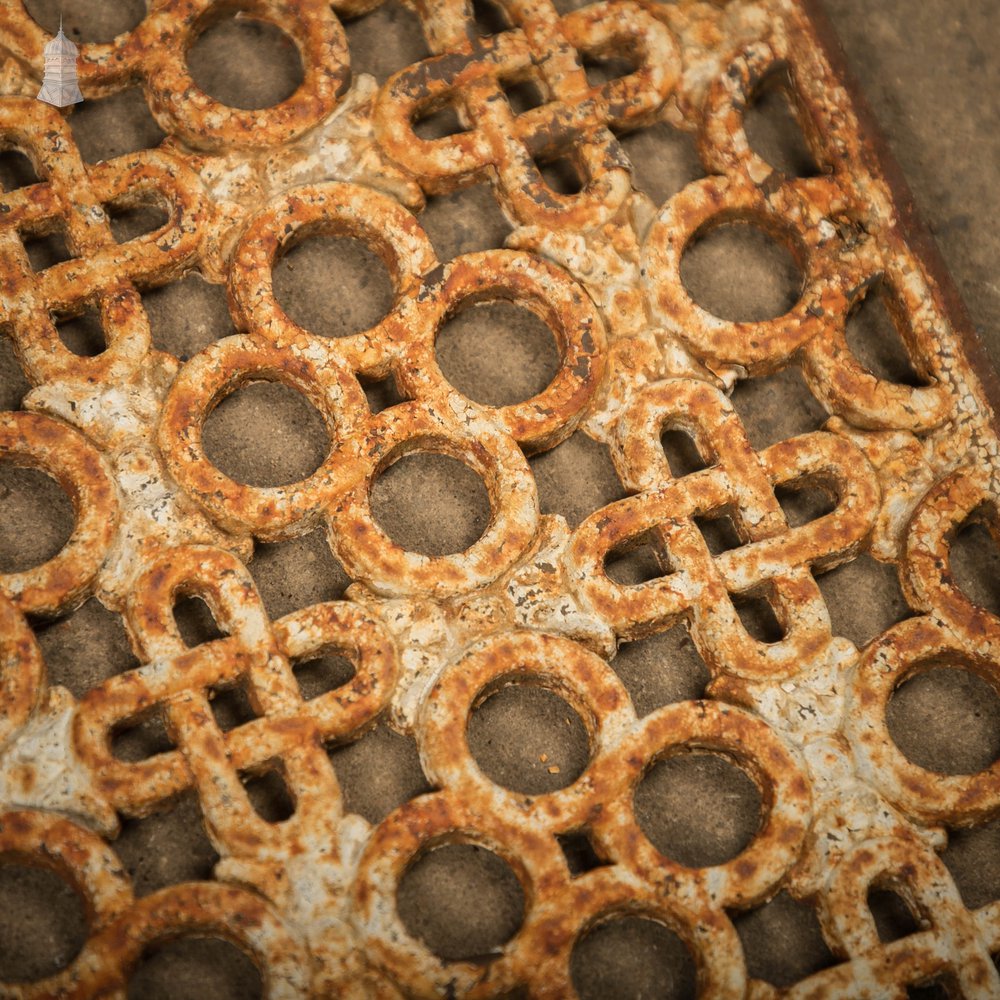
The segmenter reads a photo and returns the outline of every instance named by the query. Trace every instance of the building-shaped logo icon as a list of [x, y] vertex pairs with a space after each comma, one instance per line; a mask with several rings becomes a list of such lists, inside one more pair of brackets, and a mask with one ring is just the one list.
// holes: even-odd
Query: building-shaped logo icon
[[46, 44], [44, 50], [44, 73], [43, 84], [36, 98], [58, 107], [62, 107], [81, 102], [83, 98], [78, 85], [76, 64], [78, 50], [76, 45], [64, 35], [61, 22], [58, 34]]

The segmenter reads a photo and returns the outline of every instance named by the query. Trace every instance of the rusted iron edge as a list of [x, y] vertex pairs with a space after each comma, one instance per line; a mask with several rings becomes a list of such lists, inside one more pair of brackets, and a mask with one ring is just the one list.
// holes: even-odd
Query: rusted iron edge
[[1000, 378], [940, 249], [927, 224], [920, 213], [908, 181], [864, 92], [849, 65], [846, 52], [825, 8], [824, 0], [799, 0], [812, 25], [815, 39], [835, 76], [848, 93], [852, 110], [857, 119], [863, 151], [870, 152], [872, 161], [867, 167], [883, 180], [891, 192], [898, 215], [899, 226], [909, 246], [925, 267], [941, 298], [945, 313], [961, 343], [964, 352], [981, 385], [991, 409], [991, 421], [994, 431], [1000, 435]]

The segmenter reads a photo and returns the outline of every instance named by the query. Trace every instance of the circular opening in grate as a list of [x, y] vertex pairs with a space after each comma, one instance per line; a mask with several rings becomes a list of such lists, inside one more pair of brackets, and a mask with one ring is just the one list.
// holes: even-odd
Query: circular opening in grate
[[56, 480], [41, 470], [0, 462], [0, 573], [17, 573], [45, 563], [59, 553], [72, 535], [75, 517], [71, 501]]
[[543, 794], [568, 786], [579, 777], [589, 762], [589, 741], [586, 727], [575, 709], [561, 697], [548, 689], [532, 683], [509, 683], [490, 692], [471, 714], [468, 723], [468, 741], [472, 755], [485, 775], [496, 783], [514, 791], [530, 794]]
[[554, 335], [547, 325], [529, 309], [504, 300], [479, 304], [464, 310], [447, 321], [439, 330], [435, 344], [436, 357], [442, 372], [451, 385], [468, 398], [484, 405], [499, 407], [518, 403], [539, 394], [552, 382], [560, 366], [560, 351]]
[[432, 952], [446, 960], [491, 959], [515, 935], [523, 922], [525, 903], [523, 888], [511, 867], [497, 855], [482, 847], [466, 844], [449, 844], [431, 850], [417, 859], [404, 874], [398, 887], [397, 902], [400, 917], [410, 934], [423, 941]]
[[81, 950], [89, 933], [85, 904], [78, 892], [52, 871], [17, 863], [2, 863], [0, 867], [0, 982], [36, 981], [53, 975], [70, 964]]
[[598, 923], [575, 942], [570, 961], [571, 978], [581, 1000], [604, 1000], [609, 997], [632, 1000], [654, 997], [670, 1000], [693, 1000], [696, 994], [696, 965], [687, 947], [677, 934], [656, 920], [634, 916], [619, 916]]
[[96, 3], [68, 4], [61, 0], [24, 0], [24, 5], [30, 16], [47, 31], [54, 34], [58, 31], [62, 16], [64, 34], [76, 43], [109, 43], [118, 35], [132, 30], [142, 21], [147, 12], [147, 0], [117, 0], [113, 3]]
[[925, 669], [905, 679], [894, 691], [887, 706], [886, 723], [892, 740], [910, 762], [928, 770], [946, 774], [971, 774], [985, 769], [1000, 757], [1000, 699], [993, 687], [975, 673], [961, 667], [940, 665]]
[[264, 995], [261, 974], [252, 960], [239, 948], [224, 939], [211, 937], [184, 937], [148, 947], [128, 981], [127, 1000], [199, 1000], [208, 996], [218, 1000], [254, 1000]]
[[787, 242], [779, 240], [752, 222], [738, 221], [704, 228], [693, 236], [684, 250], [680, 271], [683, 284], [696, 303], [716, 317], [731, 322], [761, 322], [784, 315], [791, 310], [800, 298], [803, 282], [802, 272]]
[[[296, 324], [316, 334], [333, 338], [343, 337], [369, 329], [381, 321], [393, 306], [394, 290], [383, 261], [363, 242], [355, 238], [316, 234], [304, 238], [289, 249], [276, 263], [273, 270], [273, 286], [275, 297], [283, 310]], [[337, 289], [331, 300], [330, 289]]]
[[636, 789], [634, 799], [635, 814], [641, 829], [661, 853], [688, 867], [707, 867], [721, 864], [738, 855], [749, 845], [760, 825], [762, 803], [759, 789], [743, 770], [728, 758], [706, 751], [690, 751], [658, 761], [649, 770]]
[[221, 401], [205, 420], [203, 431], [203, 447], [208, 460], [231, 479], [257, 488], [287, 485], [308, 478], [323, 462], [329, 451], [329, 437], [322, 416], [302, 393], [282, 383], [262, 381], [241, 386]]
[[396, 544], [409, 551], [437, 557], [464, 551], [474, 544], [487, 528], [491, 513], [489, 496], [479, 475], [460, 460], [442, 454], [422, 452], [407, 454], [384, 470], [373, 483], [371, 490], [371, 508], [376, 521]]
[[256, 110], [275, 106], [290, 97], [304, 81], [304, 73], [298, 49], [293, 40], [279, 28], [269, 22], [237, 13], [207, 25], [191, 46], [187, 54], [188, 67], [194, 83], [202, 92], [229, 107], [245, 110]]

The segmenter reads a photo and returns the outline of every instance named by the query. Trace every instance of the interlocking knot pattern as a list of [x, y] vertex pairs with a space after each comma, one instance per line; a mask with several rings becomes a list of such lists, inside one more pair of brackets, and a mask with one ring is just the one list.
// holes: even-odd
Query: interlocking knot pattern
[[[863, 455], [847, 441], [821, 432], [788, 440], [755, 455], [730, 401], [717, 389], [692, 379], [657, 383], [644, 389], [619, 421], [615, 453], [624, 484], [635, 495], [594, 513], [576, 532], [570, 552], [573, 581], [588, 602], [626, 640], [665, 628], [690, 611], [693, 636], [706, 663], [742, 676], [774, 678], [797, 671], [803, 659], [816, 656], [829, 639], [829, 617], [810, 569], [817, 564], [829, 567], [849, 556], [870, 532], [879, 489]], [[825, 481], [838, 497], [835, 509], [812, 524], [789, 528], [774, 492], [775, 486], [809, 477]], [[609, 579], [604, 569], [607, 558], [649, 532], [655, 536], [666, 575], [645, 584], [622, 586]], [[767, 591], [786, 635], [780, 642], [766, 643], [752, 637], [743, 626], [728, 595]], [[660, 441], [663, 430], [679, 424], [692, 435], [709, 468], [674, 481]], [[728, 510], [745, 545], [713, 558], [693, 518]]]
[[[262, 0], [233, 9], [218, 0], [172, 0], [150, 4], [148, 13], [132, 31], [120, 34], [110, 43], [92, 43], [81, 46], [78, 68], [81, 91], [86, 99], [115, 93], [139, 81], [143, 86], [151, 111], [163, 130], [182, 139], [193, 148], [203, 150], [266, 146], [292, 139], [317, 124], [335, 108], [350, 79], [349, 60], [344, 30], [329, 4], [319, 0]], [[303, 81], [293, 94], [277, 106], [259, 111], [231, 108], [201, 91], [194, 83], [185, 58], [193, 40], [220, 18], [237, 9], [274, 23], [294, 41], [303, 64]], [[29, 15], [21, 0], [12, 0], [4, 5], [4, 47], [17, 58], [33, 66], [38, 63], [48, 35]], [[349, 1], [342, 9], [358, 8]]]
[[[0, 320], [11, 332], [28, 375], [35, 383], [77, 374], [94, 378], [112, 378], [137, 366], [151, 348], [149, 330], [135, 285], [167, 281], [195, 259], [199, 244], [200, 200], [196, 177], [183, 165], [152, 150], [87, 167], [78, 156], [67, 122], [54, 110], [29, 99], [7, 99], [0, 111], [0, 135], [36, 162], [45, 177], [43, 182], [6, 193], [0, 211], [0, 252], [6, 285]], [[167, 201], [171, 209], [169, 222], [160, 229], [119, 245], [112, 235], [105, 207], [146, 193]], [[107, 349], [94, 359], [83, 359], [66, 348], [57, 333], [53, 316], [72, 316], [89, 304], [99, 308]], [[26, 237], [56, 231], [63, 233], [73, 257], [35, 274], [23, 246]]]
[[[554, 227], [586, 228], [604, 221], [622, 204], [631, 189], [627, 164], [610, 128], [633, 128], [658, 109], [671, 92], [680, 70], [679, 52], [669, 32], [638, 5], [622, 0], [595, 4], [559, 18], [550, 0], [511, 3], [503, 8], [516, 27], [481, 39], [467, 4], [458, 0], [429, 7], [427, 29], [433, 45], [441, 54], [397, 73], [381, 92], [376, 113], [389, 156], [415, 176], [427, 191], [445, 190], [477, 177], [490, 167], [500, 201], [518, 221]], [[584, 54], [610, 50], [626, 50], [638, 65], [631, 73], [597, 87], [589, 85], [583, 63]], [[458, 106], [471, 127], [467, 131], [437, 139], [422, 139], [414, 132], [413, 123], [428, 112], [446, 105]], [[569, 154], [586, 180], [579, 194], [567, 195], [554, 191], [544, 180], [536, 164]], [[523, 83], [539, 87], [541, 105], [517, 113], [506, 97], [504, 87]]]
[[[152, 0], [140, 24], [107, 43], [81, 45], [80, 84], [90, 102], [137, 85], [167, 138], [160, 146], [89, 164], [78, 153], [72, 118], [32, 99], [47, 35], [18, 0], [0, 1], [0, 148], [26, 154], [38, 181], [0, 193], [0, 324], [31, 387], [18, 410], [0, 413], [0, 461], [47, 472], [70, 498], [76, 523], [61, 550], [38, 566], [0, 573], [0, 856], [54, 871], [86, 900], [87, 941], [47, 979], [0, 983], [2, 997], [122, 997], [150, 948], [182, 936], [223, 937], [253, 960], [267, 997], [573, 997], [584, 993], [573, 956], [591, 931], [628, 914], [669, 927], [692, 955], [700, 997], [896, 997], [938, 978], [961, 997], [999, 996], [1000, 901], [968, 906], [940, 853], [952, 828], [979, 826], [1000, 814], [1000, 761], [969, 774], [938, 774], [916, 764], [892, 740], [888, 704], [909, 678], [943, 663], [970, 671], [1000, 693], [1000, 621], [961, 590], [950, 551], [962, 525], [982, 522], [999, 538], [998, 442], [983, 373], [970, 363], [963, 314], [890, 181], [808, 1], [605, 0], [572, 11], [546, 0], [499, 0], [494, 34], [464, 1], [418, 0], [413, 5], [431, 56], [394, 72], [383, 86], [353, 66], [342, 19], [379, 15], [369, 0]], [[506, 862], [523, 888], [524, 914], [512, 937], [481, 961], [442, 959], [400, 914], [398, 887], [420, 858], [446, 843], [475, 844]], [[760, 820], [734, 856], [698, 867], [662, 851], [642, 823], [635, 793], [657, 762], [707, 752], [738, 767], [760, 792]], [[203, 430], [215, 407], [245, 385], [264, 381], [295, 389], [320, 413], [329, 443], [324, 458], [306, 478], [273, 487], [239, 482], [211, 461]], [[581, 772], [547, 791], [519, 792], [490, 777], [473, 751], [469, 720], [488, 697], [513, 684], [554, 692], [583, 720], [589, 754]], [[560, 358], [548, 385], [529, 399], [490, 407], [452, 386], [435, 351], [440, 330], [458, 313], [503, 300], [532, 311], [550, 331]], [[458, 458], [483, 480], [491, 512], [480, 538], [460, 553], [427, 556], [396, 543], [373, 512], [373, 484], [395, 461], [417, 452]], [[732, 221], [753, 224], [789, 248], [804, 275], [797, 303], [775, 319], [734, 321], [711, 315], [683, 284], [680, 262], [692, 241]], [[379, 259], [391, 282], [391, 306], [371, 328], [329, 338], [299, 324], [279, 302], [274, 269], [295, 244], [319, 235], [357, 239]], [[294, 41], [304, 69], [302, 83], [282, 104], [253, 111], [227, 107], [194, 86], [185, 54], [202, 31], [237, 11], [272, 23]], [[217, 861], [211, 878], [139, 894], [116, 843], [124, 825], [172, 808], [181, 796], [195, 796]], [[328, 754], [386, 721], [415, 742], [427, 788], [374, 824], [356, 814]], [[93, 597], [123, 621], [138, 666], [98, 679], [78, 697], [50, 681], [36, 631]], [[780, 988], [756, 977], [737, 923], [783, 890], [815, 911], [832, 962]], [[343, 597], [270, 616], [251, 572], [260, 545], [285, 543], [318, 528], [352, 584]], [[234, 328], [188, 359], [154, 348], [142, 294], [194, 271], [224, 289]], [[860, 647], [838, 632], [818, 579], [864, 553], [895, 567], [910, 613]], [[621, 484], [621, 496], [574, 524], [544, 508], [530, 462], [577, 434], [607, 450]], [[686, 628], [711, 678], [702, 696], [639, 710], [616, 660], [619, 646]], [[414, 207], [485, 182], [513, 229], [506, 245], [440, 259]], [[642, 191], [617, 135], [656, 125], [694, 135], [705, 174], [656, 206]], [[733, 388], [794, 367], [829, 419], [795, 436], [758, 443]], [[819, 173], [799, 178], [777, 171], [749, 142], [744, 121], [760, 86], [783, 78]], [[847, 322], [869, 295], [881, 297], [917, 377], [905, 386], [868, 369], [847, 341]], [[868, 893], [888, 887], [900, 894], [916, 925], [896, 941], [880, 937]], [[89, 309], [99, 316], [105, 349], [85, 358], [64, 344], [59, 325]], [[166, 210], [158, 228], [119, 243], [109, 226], [112, 212], [148, 203]], [[299, 669], [326, 654], [346, 658], [352, 676], [317, 695], [301, 685]], [[219, 635], [189, 646], [174, 613], [188, 596], [208, 604]], [[292, 812], [277, 821], [258, 812], [247, 786], [267, 775], [286, 788]], [[159, 721], [169, 744], [134, 760], [115, 749], [123, 732]], [[70, 259], [36, 271], [26, 244], [62, 233]], [[760, 637], [739, 611], [752, 598], [769, 605], [781, 635]], [[656, 566], [638, 582], [615, 569], [619, 558], [648, 543]], [[667, 431], [692, 440], [697, 468], [673, 468], [663, 446]], [[248, 716], [224, 727], [212, 704], [234, 690], [246, 695]], [[829, 501], [822, 513], [794, 517], [783, 498], [812, 489]], [[424, 139], [420, 121], [450, 107], [464, 130]], [[545, 169], [565, 159], [579, 174], [579, 192], [555, 191]], [[390, 378], [400, 398], [379, 411], [363, 387]], [[719, 552], [702, 529], [729, 517], [736, 541]], [[597, 862], [576, 871], [563, 846], [580, 836]]]

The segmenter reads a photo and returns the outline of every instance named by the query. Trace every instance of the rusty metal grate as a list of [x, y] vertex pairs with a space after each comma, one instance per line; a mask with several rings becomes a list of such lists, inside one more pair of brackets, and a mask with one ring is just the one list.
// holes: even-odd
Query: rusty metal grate
[[[995, 382], [965, 330], [964, 314], [839, 68], [812, 2], [608, 0], [570, 11], [547, 0], [498, 0], [490, 15], [457, 0], [414, 4], [431, 55], [398, 71], [382, 86], [352, 70], [342, 18], [363, 18], [377, 3], [158, 1], [132, 31], [81, 48], [80, 85], [91, 100], [139, 86], [166, 141], [157, 147], [86, 164], [67, 118], [34, 100], [46, 36], [18, 0], [0, 5], [0, 148], [24, 152], [38, 177], [0, 199], [0, 319], [31, 387], [21, 409], [0, 414], [3, 460], [49, 473], [71, 499], [76, 522], [64, 547], [44, 563], [0, 576], [0, 855], [54, 871], [86, 898], [89, 926], [83, 947], [48, 979], [0, 986], [4, 996], [119, 996], [153, 945], [184, 935], [224, 937], [253, 958], [268, 996], [571, 996], [587, 987], [574, 971], [578, 943], [614, 918], [646, 918], [669, 928], [687, 946], [704, 997], [904, 997], [908, 988], [939, 979], [963, 997], [999, 995], [1000, 900], [967, 908], [940, 856], [948, 829], [981, 825], [1000, 810], [1000, 763], [946, 776], [915, 764], [890, 735], [889, 701], [907, 680], [939, 664], [958, 665], [1000, 692], [1000, 621], [961, 591], [948, 560], [955, 533], [973, 520], [997, 531], [997, 440], [987, 396]], [[398, 887], [420, 858], [446, 844], [478, 844], [513, 868], [525, 902], [515, 930], [484, 959], [441, 958], [401, 915]], [[681, 863], [649, 836], [635, 791], [655, 766], [698, 751], [734, 763], [755, 785], [761, 812], [745, 843], [724, 858]], [[252, 382], [279, 383], [303, 395], [320, 414], [329, 445], [314, 472], [284, 486], [238, 483], [211, 461], [201, 431], [219, 402]], [[544, 391], [510, 405], [482, 406], [452, 387], [435, 347], [447, 321], [477, 304], [506, 301], [530, 309], [553, 334], [559, 359]], [[331, 339], [302, 327], [279, 304], [273, 271], [296, 243], [320, 235], [355, 238], [381, 259], [391, 282], [391, 307], [370, 329]], [[458, 554], [426, 555], [398, 545], [373, 511], [373, 483], [412, 452], [452, 457], [482, 478], [491, 513], [478, 539]], [[575, 771], [552, 763], [528, 790], [505, 786], [478, 761], [470, 719], [487, 699], [515, 684], [557, 694], [582, 721], [587, 753]], [[196, 88], [184, 56], [200, 32], [238, 8], [273, 24], [295, 42], [303, 81], [282, 104], [259, 110], [232, 109]], [[718, 227], [745, 222], [787, 249], [802, 276], [793, 304], [774, 318], [719, 318], [697, 301], [684, 274], [686, 252]], [[212, 878], [138, 895], [117, 853], [121, 826], [194, 794], [217, 862]], [[123, 619], [137, 661], [77, 693], [49, 683], [35, 631], [92, 596]], [[829, 966], [779, 988], [751, 975], [734, 922], [782, 890], [816, 908]], [[350, 744], [384, 720], [415, 739], [426, 783], [413, 778], [406, 802], [373, 824], [351, 809], [325, 747]], [[313, 602], [272, 620], [250, 572], [264, 547], [319, 532], [352, 583], [344, 600]], [[682, 623], [710, 676], [705, 698], [675, 700], [641, 715], [615, 667], [618, 645], [664, 634]], [[185, 360], [155, 348], [142, 296], [193, 271], [226, 291], [234, 330]], [[836, 633], [818, 577], [862, 554], [897, 569], [909, 611], [865, 645]], [[621, 491], [577, 524], [539, 509], [540, 456], [583, 436], [611, 456]], [[439, 261], [419, 215], [426, 198], [486, 184], [513, 229], [505, 245]], [[733, 395], [767, 376], [796, 369], [825, 414], [807, 432], [756, 447]], [[705, 174], [659, 205], [635, 188], [626, 135], [665, 125], [694, 136]], [[815, 170], [777, 171], [747, 138], [747, 109], [772, 84], [787, 92]], [[849, 318], [872, 298], [883, 301], [915, 377], [912, 385], [873, 374], [848, 342]], [[889, 888], [905, 901], [914, 926], [896, 940], [882, 940], [868, 893]], [[94, 309], [105, 343], [90, 357], [68, 349], [58, 323]], [[304, 687], [298, 669], [329, 653], [348, 659], [350, 673], [319, 694]], [[218, 634], [189, 644], [174, 609], [191, 596], [209, 605]], [[163, 214], [149, 233], [116, 239], [111, 214], [154, 206]], [[115, 750], [122, 732], [159, 720], [165, 742], [126, 756]], [[262, 816], [248, 788], [256, 780], [284, 786], [285, 813]], [[61, 232], [67, 257], [40, 268], [27, 245]], [[823, 508], [790, 516], [784, 498], [812, 490]], [[682, 435], [690, 468], [670, 465], [663, 435]], [[238, 690], [243, 708], [226, 722], [215, 703]], [[429, 138], [420, 123], [447, 111], [451, 128]], [[743, 612], [754, 601], [771, 616], [764, 635]], [[389, 378], [392, 397], [374, 406], [370, 387]]]

